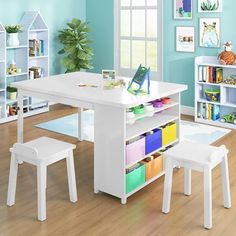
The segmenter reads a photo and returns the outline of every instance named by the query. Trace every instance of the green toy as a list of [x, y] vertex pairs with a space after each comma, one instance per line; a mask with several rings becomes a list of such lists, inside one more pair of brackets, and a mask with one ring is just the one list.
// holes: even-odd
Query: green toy
[[221, 118], [221, 122], [231, 123], [236, 124], [236, 112], [226, 115], [225, 115]]

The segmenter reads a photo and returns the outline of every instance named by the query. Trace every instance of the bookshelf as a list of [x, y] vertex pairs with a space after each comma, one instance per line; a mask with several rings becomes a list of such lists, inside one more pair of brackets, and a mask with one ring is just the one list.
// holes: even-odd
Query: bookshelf
[[[17, 119], [16, 113], [10, 113], [11, 108], [17, 108], [17, 99], [8, 99], [7, 92], [7, 87], [13, 82], [15, 82], [49, 76], [49, 33], [47, 25], [41, 15], [38, 11], [26, 11], [23, 15], [19, 23], [22, 27], [22, 32], [19, 34], [20, 46], [7, 46], [6, 41], [7, 36], [4, 27], [0, 23], [0, 95], [0, 123], [3, 123]], [[48, 111], [48, 102], [46, 101], [31, 97], [24, 97], [24, 115], [29, 116]], [[16, 64], [16, 68], [19, 68], [16, 73], [9, 74], [7, 70], [9, 68], [9, 64], [14, 62]], [[37, 52], [33, 55], [30, 53], [32, 49], [31, 41], [35, 42], [34, 49]], [[37, 72], [40, 71], [40, 75], [36, 76], [33, 74]], [[30, 73], [31, 70], [35, 71]]]
[[[218, 63], [217, 57], [207, 56], [201, 56], [195, 58], [195, 121], [198, 122], [227, 128], [236, 129], [236, 124], [223, 122], [221, 120], [223, 116], [236, 112], [236, 85], [224, 83], [229, 76], [236, 75], [236, 65], [222, 65]], [[212, 98], [207, 97], [205, 90], [212, 91], [219, 91], [219, 94], [214, 94], [215, 97], [211, 99]]]

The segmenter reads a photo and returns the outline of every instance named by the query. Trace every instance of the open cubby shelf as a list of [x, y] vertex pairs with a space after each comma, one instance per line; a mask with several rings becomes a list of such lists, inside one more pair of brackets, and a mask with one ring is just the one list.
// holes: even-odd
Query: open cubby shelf
[[[9, 100], [7, 94], [7, 87], [13, 82], [17, 82], [19, 81], [33, 79], [33, 77], [29, 75], [29, 71], [33, 66], [35, 71], [38, 67], [42, 73], [36, 77], [45, 77], [49, 76], [49, 33], [48, 28], [44, 20], [41, 15], [38, 11], [28, 11], [24, 13], [24, 15], [19, 23], [22, 27], [22, 31], [19, 36], [20, 45], [16, 46], [7, 46], [7, 35], [3, 25], [0, 24], [0, 123], [3, 123], [17, 119], [17, 115], [11, 115], [9, 111], [12, 104], [17, 107], [17, 100]], [[36, 99], [36, 98], [29, 97], [24, 99], [26, 111], [25, 116], [33, 115], [42, 112], [48, 111], [48, 102], [43, 100]], [[22, 70], [18, 73], [10, 74], [7, 73], [7, 69], [11, 60], [14, 60], [16, 64], [16, 68], [20, 68]], [[35, 50], [38, 52], [40, 50], [40, 55], [30, 56], [29, 52], [32, 45], [30, 45], [30, 41], [35, 40], [40, 43], [41, 47], [36, 44]], [[35, 112], [31, 110], [35, 108]]]

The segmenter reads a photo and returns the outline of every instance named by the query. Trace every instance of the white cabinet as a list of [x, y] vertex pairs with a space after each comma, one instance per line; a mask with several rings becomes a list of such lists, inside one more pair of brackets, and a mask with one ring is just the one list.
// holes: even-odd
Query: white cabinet
[[[229, 114], [236, 112], [236, 85], [230, 84], [225, 83], [225, 80], [231, 76], [236, 78], [236, 65], [222, 65], [218, 63], [217, 57], [207, 56], [201, 56], [195, 58], [195, 121], [208, 124], [235, 129], [236, 125], [232, 123], [221, 122], [222, 117]], [[207, 96], [206, 91], [209, 91], [211, 96]]]
[[[0, 24], [0, 123], [11, 121], [17, 119], [17, 99], [8, 99], [7, 92], [7, 88], [11, 83], [26, 80], [33, 79], [36, 77], [42, 77], [49, 76], [49, 37], [48, 28], [39, 12], [37, 11], [28, 11], [23, 14], [22, 20], [18, 23], [22, 26], [22, 31], [19, 35], [20, 46], [8, 46], [6, 42], [7, 40], [7, 34], [3, 26]], [[43, 112], [48, 111], [48, 102], [36, 98], [26, 97], [24, 99], [24, 115], [27, 116], [34, 115]], [[14, 61], [16, 64], [16, 68], [20, 69], [16, 73], [10, 74], [7, 71], [9, 64]], [[34, 42], [33, 47], [35, 54], [32, 56], [32, 42]], [[36, 76], [37, 71], [41, 72]]]

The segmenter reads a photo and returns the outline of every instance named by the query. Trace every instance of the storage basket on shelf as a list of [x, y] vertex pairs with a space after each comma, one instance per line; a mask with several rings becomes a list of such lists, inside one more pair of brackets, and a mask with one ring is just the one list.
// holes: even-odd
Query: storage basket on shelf
[[209, 89], [205, 89], [205, 94], [207, 101], [219, 102], [220, 100], [220, 91], [219, 89], [215, 89], [211, 88]]
[[177, 128], [176, 123], [172, 122], [162, 127], [162, 145], [164, 146], [171, 143], [172, 142], [176, 140], [177, 136]]

